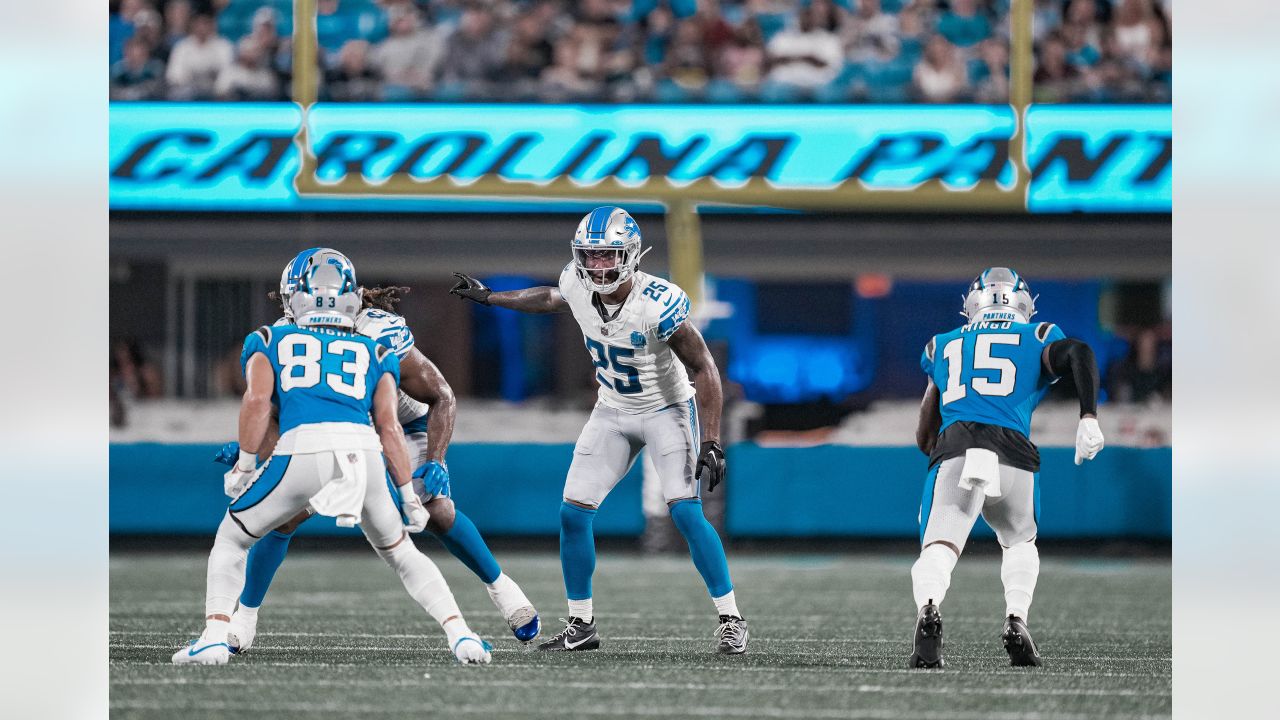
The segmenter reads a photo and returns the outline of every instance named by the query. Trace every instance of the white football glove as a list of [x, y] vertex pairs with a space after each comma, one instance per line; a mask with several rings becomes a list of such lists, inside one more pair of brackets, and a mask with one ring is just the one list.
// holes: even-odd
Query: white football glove
[[237, 460], [230, 470], [224, 474], [224, 493], [233, 500], [239, 497], [256, 479], [260, 473], [260, 469], [256, 467], [256, 455], [241, 450]]
[[1074, 461], [1077, 466], [1082, 464], [1084, 460], [1092, 460], [1104, 446], [1104, 438], [1096, 418], [1081, 418], [1078, 427], [1075, 448], [1075, 456]]
[[425, 529], [429, 518], [429, 513], [415, 493], [410, 485], [399, 487], [400, 495], [400, 508], [403, 515], [407, 520], [404, 527], [411, 533], [418, 533]]

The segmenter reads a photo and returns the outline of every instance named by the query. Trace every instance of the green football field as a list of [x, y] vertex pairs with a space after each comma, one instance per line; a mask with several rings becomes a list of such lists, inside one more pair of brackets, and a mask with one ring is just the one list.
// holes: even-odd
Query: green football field
[[[954, 719], [1168, 717], [1171, 711], [1171, 573], [1168, 558], [1149, 560], [1044, 557], [1030, 623], [1047, 663], [1040, 669], [1012, 669], [999, 642], [1003, 604], [997, 555], [989, 553], [963, 557], [943, 608], [947, 669], [915, 672], [905, 668], [914, 618], [909, 579], [910, 555], [730, 555], [739, 604], [750, 623], [751, 647], [745, 656], [723, 657], [713, 653], [714, 610], [688, 558], [602, 551], [595, 579], [595, 608], [604, 647], [589, 653], [537, 653], [522, 648], [508, 633], [478, 580], [437, 548], [420, 542], [442, 568], [471, 626], [495, 645], [491, 666], [461, 667], [452, 660], [439, 629], [404, 592], [394, 574], [371, 552], [298, 548], [288, 557], [264, 606], [255, 648], [223, 667], [174, 667], [168, 656], [202, 629], [205, 553], [112, 553], [110, 569], [110, 700], [112, 716], [150, 718], [306, 717], [829, 718]], [[521, 584], [542, 613], [545, 636], [566, 613], [557, 557], [551, 553], [517, 553], [499, 552], [505, 570]]]

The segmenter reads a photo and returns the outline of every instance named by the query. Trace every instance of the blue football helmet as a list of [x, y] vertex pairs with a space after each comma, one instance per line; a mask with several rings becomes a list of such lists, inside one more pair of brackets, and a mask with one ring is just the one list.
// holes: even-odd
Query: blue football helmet
[[[638, 224], [623, 208], [606, 206], [594, 209], [581, 220], [571, 243], [574, 262], [578, 276], [588, 290], [600, 293], [612, 292], [629, 279], [637, 269], [641, 258], [649, 249], [641, 250], [642, 240]], [[612, 260], [608, 265], [599, 264], [588, 268], [588, 258], [595, 260]]]

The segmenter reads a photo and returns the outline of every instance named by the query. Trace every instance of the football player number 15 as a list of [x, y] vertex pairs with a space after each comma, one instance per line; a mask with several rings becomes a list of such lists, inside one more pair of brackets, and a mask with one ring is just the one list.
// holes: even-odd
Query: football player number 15
[[342, 339], [323, 340], [311, 335], [291, 335], [280, 342], [277, 348], [277, 358], [281, 367], [280, 380], [280, 392], [286, 392], [295, 388], [310, 388], [320, 383], [322, 355], [337, 356], [343, 360], [340, 367], [342, 373], [330, 372], [325, 374], [325, 382], [334, 391], [358, 400], [364, 399], [366, 395], [366, 377], [370, 360], [367, 347], [359, 343]]
[[638, 394], [642, 389], [639, 379], [639, 372], [636, 367], [620, 362], [620, 358], [630, 358], [634, 356], [634, 350], [605, 344], [587, 337], [586, 344], [592, 355], [594, 365], [601, 371], [609, 371], [611, 365], [613, 373], [625, 377], [617, 377], [610, 383], [600, 372], [596, 373], [597, 380], [607, 387], [612, 387], [621, 394]]
[[[975, 338], [971, 369], [975, 371], [983, 370], [996, 372], [995, 380], [980, 376], [971, 376], [969, 384], [976, 393], [988, 396], [1008, 396], [1014, 391], [1017, 367], [1011, 359], [991, 356], [992, 348], [996, 345], [1020, 345], [1021, 336], [1016, 334], [979, 334]], [[947, 343], [943, 350], [943, 356], [947, 363], [947, 384], [941, 395], [941, 401], [944, 405], [965, 397], [969, 388], [962, 382], [964, 338], [957, 338]]]

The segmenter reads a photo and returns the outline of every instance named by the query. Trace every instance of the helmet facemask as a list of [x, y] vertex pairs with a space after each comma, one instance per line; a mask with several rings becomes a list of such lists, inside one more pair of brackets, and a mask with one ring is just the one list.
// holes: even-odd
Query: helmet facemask
[[605, 206], [596, 209], [581, 219], [572, 241], [573, 260], [579, 279], [589, 291], [606, 294], [614, 291], [632, 277], [647, 249], [641, 250], [642, 239], [638, 225], [626, 211], [619, 207]]

